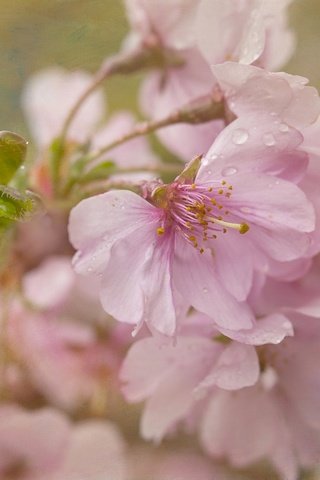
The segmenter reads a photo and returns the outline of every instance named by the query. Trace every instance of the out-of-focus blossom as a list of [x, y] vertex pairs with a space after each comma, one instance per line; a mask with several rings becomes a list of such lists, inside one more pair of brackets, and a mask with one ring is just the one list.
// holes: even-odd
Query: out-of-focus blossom
[[195, 411], [202, 405], [206, 395], [217, 388], [236, 390], [255, 384], [259, 376], [259, 361], [254, 346], [266, 343], [279, 344], [286, 335], [293, 335], [291, 322], [284, 315], [274, 314], [259, 321], [256, 330], [250, 333], [244, 332], [242, 339], [247, 345], [235, 342], [221, 343], [218, 331], [214, 329], [209, 318], [195, 313], [184, 320], [175, 344], [167, 344], [162, 338], [146, 338], [135, 342], [129, 351], [121, 369], [120, 378], [124, 382], [123, 391], [128, 402], [136, 402], [147, 399], [141, 421], [141, 433], [144, 438], [160, 440], [174, 428], [179, 421], [193, 416]]
[[295, 330], [295, 337], [284, 341], [280, 348], [268, 345], [260, 348], [259, 355], [263, 370], [258, 384], [253, 387], [245, 388], [231, 394], [221, 390], [212, 395], [200, 427], [202, 443], [206, 451], [216, 458], [227, 458], [235, 467], [242, 467], [263, 459], [268, 459], [285, 479], [298, 480], [299, 468], [312, 468], [318, 464], [320, 452], [320, 427], [318, 410], [319, 400], [319, 377], [316, 370], [319, 359], [319, 326], [315, 327], [313, 321], [314, 334], [309, 334], [308, 317], [296, 314], [291, 317]]
[[0, 407], [0, 470], [1, 478], [20, 480], [65, 480], [69, 479], [78, 480], [86, 479], [99, 480], [107, 478], [111, 480], [125, 480], [124, 443], [119, 433], [113, 424], [105, 421], [86, 421], [73, 426], [67, 418], [57, 411], [48, 408], [29, 412], [15, 406], [10, 405]]
[[230, 60], [246, 64], [257, 62], [266, 69], [275, 70], [281, 67], [290, 58], [295, 45], [293, 32], [287, 28], [287, 8], [293, 0], [247, 0], [236, 2], [232, 0], [202, 0], [199, 7], [196, 25], [197, 44], [210, 65]]
[[[180, 57], [182, 65], [173, 65], [150, 74], [146, 79], [141, 90], [141, 100], [143, 111], [153, 118], [163, 118], [174, 110], [203, 95], [214, 94], [216, 87], [215, 77], [210, 73], [209, 66], [232, 60], [247, 64], [257, 61], [263, 67], [274, 69], [282, 65], [291, 55], [294, 44], [292, 32], [286, 28], [286, 8], [291, 0], [277, 1], [248, 0], [239, 2], [216, 0], [209, 0], [181, 2], [164, 2], [160, 8], [156, 2], [146, 0], [142, 1], [127, 1], [128, 14], [133, 26], [133, 33], [147, 44], [152, 40], [154, 44], [174, 48]], [[184, 160], [205, 152], [223, 126], [222, 120], [216, 120], [204, 125], [193, 126], [183, 125], [174, 125], [158, 132], [159, 137], [167, 147]], [[277, 48], [280, 42], [282, 49]], [[184, 138], [184, 143], [178, 140]], [[181, 38], [180, 44], [176, 39]]]
[[[35, 388], [53, 403], [68, 409], [78, 408], [91, 402], [92, 409], [105, 409], [108, 401], [115, 395], [117, 382], [116, 377], [120, 361], [118, 349], [122, 347], [120, 341], [113, 342], [111, 327], [107, 327], [108, 320], [97, 301], [95, 286], [91, 281], [92, 292], [83, 286], [83, 278], [76, 276], [71, 268], [70, 261], [67, 257], [56, 257], [48, 260], [37, 269], [27, 274], [23, 279], [23, 293], [36, 310], [14, 304], [9, 311], [8, 322], [8, 339], [10, 348], [18, 362], [23, 366]], [[100, 329], [102, 334], [106, 338], [99, 338]]]
[[[180, 299], [213, 318], [219, 327], [232, 330], [251, 329], [255, 320], [244, 302], [251, 288], [254, 269], [267, 269], [268, 258], [282, 262], [297, 259], [307, 251], [310, 242], [308, 235], [314, 228], [314, 211], [302, 191], [291, 181], [288, 172], [294, 175], [305, 168], [305, 156], [295, 148], [302, 141], [298, 132], [291, 130], [271, 146], [262, 141], [264, 134], [270, 130], [268, 125], [257, 126], [238, 120], [225, 128], [202, 161], [198, 173], [186, 179], [184, 172], [171, 185], [162, 185], [156, 188], [148, 201], [129, 191], [114, 191], [84, 200], [72, 210], [69, 225], [70, 240], [78, 252], [74, 260], [75, 269], [84, 275], [96, 274], [101, 277], [100, 299], [105, 310], [119, 320], [138, 325], [145, 321], [151, 329], [169, 335], [174, 333], [176, 326], [176, 309]], [[292, 163], [288, 168], [288, 157]]]
[[[58, 67], [53, 67], [43, 71], [33, 76], [26, 84], [22, 99], [22, 103], [27, 120], [34, 139], [40, 148], [48, 146], [61, 132], [62, 125], [70, 110], [81, 95], [89, 86], [93, 82], [93, 77], [89, 74], [82, 71], [68, 72], [63, 69]], [[102, 119], [105, 112], [105, 100], [102, 91], [100, 90], [93, 93], [82, 105], [69, 131], [68, 136], [70, 140], [80, 143], [84, 143], [89, 137]]]
[[133, 31], [130, 34], [130, 43], [127, 38], [127, 43], [135, 44], [142, 43], [147, 46], [159, 45], [177, 49], [183, 49], [192, 46], [195, 40], [193, 26], [198, 7], [200, 0], [163, 0], [161, 3], [156, 0], [125, 0], [126, 12]]
[[[83, 72], [68, 72], [59, 68], [52, 68], [39, 73], [30, 79], [24, 91], [23, 100], [24, 109], [37, 146], [41, 149], [48, 146], [61, 132], [63, 121], [80, 96], [93, 83], [93, 77]], [[77, 113], [68, 132], [68, 142], [83, 145], [89, 141], [91, 150], [96, 151], [129, 132], [133, 127], [135, 123], [133, 115], [127, 111], [119, 112], [110, 118], [109, 122], [103, 125], [102, 121], [105, 114], [105, 100], [102, 90], [97, 90], [83, 104]], [[118, 147], [101, 156], [98, 161], [87, 162], [84, 174], [90, 174], [90, 170], [106, 160], [110, 160], [122, 169], [140, 169], [138, 173], [120, 173], [108, 176], [108, 181], [119, 183], [123, 182], [136, 184], [154, 178], [154, 172], [143, 171], [143, 167], [155, 167], [158, 162], [158, 158], [152, 151], [146, 139], [141, 137]], [[34, 165], [32, 171], [32, 181], [36, 189], [46, 196], [52, 196], [52, 186], [45, 153], [42, 160]], [[74, 154], [70, 145], [70, 156]]]

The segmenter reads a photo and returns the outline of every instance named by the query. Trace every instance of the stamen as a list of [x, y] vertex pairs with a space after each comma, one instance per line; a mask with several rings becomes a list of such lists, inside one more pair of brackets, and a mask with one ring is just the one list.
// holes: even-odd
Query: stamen
[[162, 235], [165, 233], [165, 228], [163, 227], [158, 227], [157, 230], [157, 234], [161, 236]]
[[249, 225], [245, 223], [239, 223], [241, 224], [236, 223], [228, 222], [221, 219], [221, 217], [217, 218], [213, 217], [209, 217], [209, 220], [218, 224], [224, 227], [232, 228], [239, 231], [240, 234], [244, 234], [249, 231]]

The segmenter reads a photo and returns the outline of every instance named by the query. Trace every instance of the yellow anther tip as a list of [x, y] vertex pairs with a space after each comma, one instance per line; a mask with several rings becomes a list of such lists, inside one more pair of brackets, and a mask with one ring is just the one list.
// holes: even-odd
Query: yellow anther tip
[[165, 228], [163, 227], [158, 227], [157, 230], [157, 234], [161, 236], [162, 235], [165, 233]]
[[244, 234], [248, 232], [250, 227], [249, 226], [248, 224], [244, 223], [243, 222], [240, 226], [239, 232], [241, 233], [239, 234]]

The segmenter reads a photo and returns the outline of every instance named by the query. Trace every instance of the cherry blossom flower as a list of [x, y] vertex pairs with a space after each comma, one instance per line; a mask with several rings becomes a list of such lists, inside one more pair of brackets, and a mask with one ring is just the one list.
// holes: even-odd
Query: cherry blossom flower
[[[53, 67], [40, 72], [31, 77], [24, 89], [22, 100], [22, 105], [30, 128], [34, 139], [40, 148], [48, 146], [52, 141], [56, 137], [60, 134], [63, 122], [66, 118], [67, 114], [79, 97], [93, 81], [93, 77], [88, 73], [81, 71], [69, 72], [59, 67]], [[91, 96], [87, 100], [82, 106], [69, 131], [69, 140], [84, 143], [97, 126], [102, 119], [105, 113], [104, 105], [105, 101], [102, 91], [98, 90]]]
[[[209, 0], [181, 2], [164, 2], [159, 9], [156, 1], [127, 1], [129, 13], [135, 35], [140, 35], [147, 45], [153, 37], [153, 43], [174, 48], [181, 60], [182, 65], [172, 65], [163, 70], [158, 70], [148, 75], [142, 86], [141, 93], [141, 103], [143, 111], [153, 119], [162, 118], [195, 99], [208, 94], [219, 98], [215, 76], [210, 72], [209, 67], [230, 60], [246, 64], [250, 64], [256, 61], [265, 68], [274, 69], [280, 67], [290, 56], [294, 47], [293, 33], [286, 28], [286, 9], [290, 1], [286, 0], [265, 2], [261, 0], [248, 0], [239, 2], [216, 0]], [[167, 147], [185, 161], [192, 156], [205, 152], [224, 125], [222, 120], [217, 120], [195, 126], [183, 125], [174, 125], [161, 130], [157, 134]], [[162, 11], [170, 10], [170, 14], [165, 15]], [[158, 22], [159, 15], [163, 20]], [[176, 38], [180, 38], [181, 42], [177, 42]], [[178, 140], [184, 138], [184, 143]], [[136, 17], [130, 13], [135, 12]], [[280, 43], [282, 48], [277, 48]]]
[[272, 0], [266, 2], [262, 0], [248, 0], [237, 2], [230, 0], [203, 0], [199, 6], [196, 24], [196, 33], [198, 46], [210, 65], [221, 63], [227, 60], [237, 61], [244, 64], [249, 64], [256, 62], [268, 70], [276, 70], [287, 62], [293, 52], [295, 44], [293, 32], [287, 28], [287, 8], [292, 0]]
[[251, 288], [253, 271], [257, 269], [268, 272], [268, 259], [283, 262], [300, 258], [308, 249], [310, 242], [308, 233], [314, 230], [314, 211], [302, 191], [291, 180], [302, 176], [306, 166], [306, 156], [296, 148], [302, 140], [300, 134], [292, 129], [284, 136], [275, 131], [276, 141], [270, 146], [263, 142], [264, 135], [275, 125], [254, 125], [238, 120], [224, 129], [199, 166], [199, 159], [194, 161], [172, 184], [158, 186], [147, 200], [129, 191], [111, 191], [82, 201], [71, 212], [69, 228], [70, 240], [78, 252], [74, 259], [75, 271], [86, 275], [97, 274], [101, 279], [100, 296], [104, 309], [118, 320], [139, 325], [145, 320], [150, 328], [171, 336], [175, 331], [179, 304], [185, 303], [212, 317], [219, 327], [233, 330], [250, 329], [254, 323], [253, 315], [244, 302]]
[[[96, 296], [96, 289], [92, 282], [92, 291], [83, 285], [83, 278], [76, 275], [71, 268], [69, 257], [53, 257], [23, 277], [23, 291], [25, 298], [31, 303], [33, 310], [16, 302], [9, 307], [7, 340], [14, 357], [27, 372], [33, 388], [54, 404], [70, 410], [86, 405], [93, 409], [106, 409], [106, 401], [117, 395], [117, 372], [119, 368], [121, 342], [113, 337], [111, 322], [103, 311]], [[105, 339], [99, 339], [98, 331], [105, 332]]]
[[[253, 387], [245, 388], [236, 392], [231, 396], [228, 392], [220, 390], [211, 398], [200, 427], [202, 443], [206, 451], [216, 458], [226, 458], [237, 468], [268, 458], [284, 479], [297, 480], [300, 468], [311, 468], [318, 464], [320, 451], [320, 427], [318, 411], [319, 399], [319, 384], [316, 366], [319, 361], [319, 327], [312, 319], [309, 327], [310, 317], [295, 314], [289, 316], [294, 324], [295, 336], [284, 341], [280, 349], [271, 345], [262, 347], [259, 354], [263, 369], [259, 382]], [[244, 434], [247, 442], [242, 442]]]
[[139, 340], [132, 345], [122, 365], [120, 377], [123, 383], [123, 391], [128, 402], [146, 401], [141, 420], [141, 434], [146, 439], [160, 440], [174, 429], [178, 422], [192, 418], [198, 408], [202, 408], [206, 397], [214, 393], [217, 388], [233, 391], [253, 385], [258, 381], [260, 367], [257, 354], [253, 345], [262, 345], [268, 343], [278, 344], [288, 335], [293, 335], [291, 322], [283, 315], [274, 313], [257, 322], [256, 328], [251, 331], [246, 330], [236, 335], [237, 339], [246, 343], [230, 342], [223, 343], [218, 331], [213, 327], [210, 319], [200, 314], [195, 313], [183, 319], [175, 345], [169, 344], [162, 338], [152, 337]]
[[4, 406], [0, 410], [0, 469], [1, 477], [6, 479], [27, 480], [47, 480], [78, 479], [89, 478], [93, 480], [99, 480], [106, 478], [113, 480], [125, 480], [124, 444], [123, 440], [113, 424], [105, 421], [86, 421], [73, 426], [65, 416], [57, 411], [48, 408], [29, 412], [12, 405]]

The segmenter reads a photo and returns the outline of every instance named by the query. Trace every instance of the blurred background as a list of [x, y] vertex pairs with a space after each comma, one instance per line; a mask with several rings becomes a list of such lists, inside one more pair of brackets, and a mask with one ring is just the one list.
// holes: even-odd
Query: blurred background
[[[12, 130], [23, 135], [28, 135], [20, 107], [21, 90], [26, 79], [35, 71], [55, 64], [72, 69], [84, 68], [94, 72], [106, 56], [116, 52], [128, 28], [121, 0], [0, 0], [1, 11], [0, 18], [0, 130]], [[320, 88], [319, 46], [320, 42], [320, 0], [295, 0], [290, 9], [290, 23], [296, 32], [298, 45], [295, 55], [284, 70], [308, 77], [313, 85]], [[120, 108], [135, 108], [135, 94], [140, 76], [130, 76], [130, 78], [117, 77], [109, 81], [106, 87], [108, 98], [109, 111]]]

